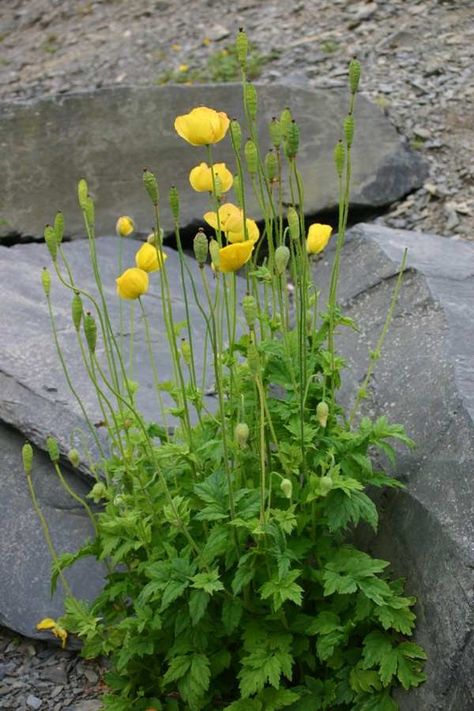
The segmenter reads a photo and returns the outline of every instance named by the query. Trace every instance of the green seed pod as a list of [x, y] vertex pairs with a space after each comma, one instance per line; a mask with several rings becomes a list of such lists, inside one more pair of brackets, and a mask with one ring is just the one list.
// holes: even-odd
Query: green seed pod
[[73, 323], [76, 331], [79, 331], [81, 323], [83, 312], [83, 306], [81, 297], [79, 293], [75, 292], [73, 296], [71, 307], [72, 317]]
[[249, 139], [245, 145], [244, 152], [248, 170], [249, 174], [254, 175], [257, 173], [258, 163], [258, 157], [257, 148], [253, 140]]
[[291, 239], [295, 241], [299, 240], [300, 236], [300, 223], [299, 216], [296, 210], [292, 207], [289, 207], [287, 214], [287, 218], [289, 229]]
[[285, 147], [286, 156], [290, 159], [295, 158], [298, 152], [299, 146], [299, 128], [295, 121], [292, 121], [289, 125], [287, 132]]
[[247, 348], [247, 362], [250, 370], [253, 375], [258, 375], [261, 371], [260, 357], [257, 349], [255, 343], [250, 342]]
[[242, 302], [242, 307], [243, 311], [247, 324], [249, 328], [253, 329], [257, 318], [257, 302], [253, 295], [248, 294], [243, 297]]
[[85, 202], [84, 209], [84, 214], [87, 222], [89, 226], [93, 226], [95, 222], [95, 207], [92, 199], [89, 195]]
[[255, 87], [253, 84], [246, 82], [244, 88], [244, 102], [249, 116], [252, 120], [256, 118], [257, 112], [257, 92]]
[[286, 269], [289, 262], [290, 256], [290, 252], [289, 248], [285, 245], [280, 245], [275, 251], [274, 258], [275, 268], [276, 272], [280, 275], [284, 273]]
[[169, 202], [171, 211], [174, 219], [177, 224], [179, 221], [180, 204], [179, 203], [179, 194], [177, 189], [175, 186], [171, 186], [169, 193]]
[[97, 482], [92, 488], [87, 497], [91, 499], [96, 503], [98, 503], [103, 499], [107, 498], [107, 488], [103, 482]]
[[201, 229], [194, 238], [193, 243], [193, 248], [195, 257], [199, 265], [202, 266], [206, 263], [209, 249], [208, 242], [208, 238]]
[[317, 419], [321, 427], [325, 428], [327, 424], [327, 421], [329, 413], [329, 407], [325, 401], [322, 401], [317, 404], [316, 413]]
[[273, 150], [269, 150], [265, 158], [265, 172], [267, 177], [270, 182], [274, 181], [277, 175], [278, 169], [278, 163], [276, 155]]
[[64, 217], [62, 211], [57, 211], [54, 222], [54, 228], [57, 242], [59, 245], [62, 241], [64, 234]]
[[191, 364], [192, 357], [191, 348], [189, 342], [189, 341], [184, 338], [183, 338], [181, 342], [181, 354], [183, 358], [183, 359], [188, 366]]
[[242, 188], [239, 175], [237, 173], [233, 178], [233, 185], [234, 191], [236, 198], [236, 202], [238, 206], [242, 208], [243, 201], [242, 198]]
[[329, 476], [323, 476], [319, 481], [319, 485], [321, 496], [325, 497], [332, 490], [333, 486], [333, 481], [331, 477]]
[[212, 239], [209, 243], [209, 250], [213, 266], [218, 268], [220, 263], [220, 248], [219, 244], [216, 240]]
[[284, 495], [287, 499], [291, 499], [292, 495], [292, 490], [293, 488], [291, 480], [290, 480], [286, 478], [282, 480], [280, 484], [280, 488]]
[[74, 448], [73, 448], [68, 451], [67, 456], [69, 461], [74, 468], [78, 467], [80, 463], [80, 456], [78, 450]]
[[234, 433], [235, 439], [237, 443], [240, 448], [246, 448], [249, 437], [250, 432], [249, 427], [246, 423], [240, 422], [235, 426]]
[[58, 244], [55, 231], [53, 227], [47, 224], [44, 230], [44, 238], [49, 252], [54, 263], [56, 261], [57, 257]]
[[157, 181], [155, 176], [152, 172], [145, 168], [143, 172], [143, 180], [144, 186], [149, 197], [151, 201], [154, 206], [158, 206], [159, 200], [159, 193]]
[[354, 57], [349, 64], [349, 81], [351, 93], [354, 94], [356, 93], [358, 88], [361, 72], [361, 66], [359, 61]]
[[234, 149], [238, 152], [240, 151], [242, 139], [242, 133], [240, 125], [237, 120], [233, 119], [230, 123], [230, 133]]
[[344, 131], [346, 139], [347, 146], [349, 147], [352, 145], [354, 133], [355, 124], [354, 123], [354, 118], [352, 114], [350, 114], [344, 118]]
[[47, 297], [49, 297], [50, 293], [51, 285], [51, 276], [48, 269], [45, 266], [42, 271], [41, 278], [43, 289], [46, 296]]
[[339, 140], [335, 147], [334, 152], [334, 160], [336, 168], [337, 173], [339, 178], [342, 176], [344, 168], [345, 160], [345, 147], [343, 141]]
[[33, 457], [33, 449], [30, 443], [25, 443], [22, 448], [22, 458], [24, 471], [27, 476], [31, 473], [32, 469]]
[[280, 125], [281, 135], [283, 138], [287, 138], [288, 129], [293, 119], [292, 116], [291, 111], [287, 106], [282, 112], [280, 116], [280, 122], [279, 120]]
[[46, 448], [50, 458], [53, 463], [59, 462], [60, 456], [59, 447], [56, 439], [49, 435], [46, 440]]
[[80, 206], [82, 210], [86, 210], [85, 209], [86, 202], [88, 198], [88, 187], [87, 183], [85, 179], [81, 179], [78, 183], [78, 201]]
[[279, 148], [281, 144], [282, 140], [282, 130], [280, 122], [276, 117], [273, 117], [269, 125], [269, 129], [270, 137], [272, 143], [275, 148]]
[[90, 312], [86, 312], [84, 316], [83, 324], [84, 332], [87, 344], [89, 349], [91, 353], [94, 353], [95, 351], [97, 339], [97, 326], [95, 321], [93, 317]]
[[241, 67], [245, 69], [246, 65], [248, 49], [249, 44], [247, 36], [243, 29], [244, 28], [239, 28], [235, 43], [237, 58], [241, 66]]

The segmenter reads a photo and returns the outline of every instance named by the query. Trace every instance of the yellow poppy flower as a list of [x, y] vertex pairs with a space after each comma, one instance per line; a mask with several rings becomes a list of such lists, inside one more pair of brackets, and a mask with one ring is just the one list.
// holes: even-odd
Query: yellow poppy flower
[[317, 254], [324, 250], [328, 243], [332, 233], [332, 226], [324, 224], [314, 223], [309, 227], [306, 243], [307, 252], [310, 254]]
[[135, 258], [137, 268], [149, 273], [150, 272], [158, 271], [162, 266], [164, 262], [168, 258], [167, 254], [158, 249], [153, 245], [149, 243], [144, 243], [136, 253]]
[[[243, 222], [241, 222], [237, 229], [230, 229], [226, 232], [226, 236], [227, 240], [231, 243], [235, 243], [242, 242], [246, 239], [245, 232], [243, 226]], [[246, 218], [246, 225], [247, 239], [254, 243], [258, 240], [260, 234], [259, 229], [256, 223], [253, 219]]]
[[149, 287], [149, 280], [147, 272], [139, 268], [128, 268], [121, 276], [116, 279], [117, 289], [117, 294], [124, 299], [135, 299], [146, 293]]
[[[227, 239], [230, 243], [243, 242], [245, 239], [245, 235], [243, 219], [243, 210], [231, 203], [225, 203], [218, 209], [220, 228], [226, 235]], [[259, 230], [255, 220], [246, 217], [247, 239], [252, 242], [256, 242], [259, 237]], [[211, 211], [204, 214], [204, 220], [212, 227], [216, 230], [218, 229], [217, 213]]]
[[116, 225], [116, 231], [118, 235], [122, 237], [126, 237], [133, 233], [135, 229], [134, 223], [131, 217], [127, 216], [122, 216], [118, 218]]
[[192, 145], [197, 146], [215, 144], [223, 139], [229, 127], [230, 121], [227, 115], [223, 112], [218, 112], [207, 107], [197, 107], [187, 114], [178, 116], [175, 120], [174, 125], [175, 129], [179, 136]]
[[254, 243], [249, 240], [248, 241], [231, 244], [219, 250], [219, 270], [226, 273], [230, 272], [234, 272], [240, 269], [251, 257], [252, 252], [254, 248]]
[[[191, 170], [189, 176], [189, 180], [192, 188], [199, 192], [213, 192], [213, 184], [211, 167], [204, 162]], [[225, 193], [232, 187], [233, 181], [233, 176], [224, 163], [218, 163], [213, 165], [213, 169], [214, 175], [218, 177], [219, 181], [220, 192]]]
[[54, 619], [50, 618], [45, 618], [39, 622], [36, 626], [36, 630], [49, 630], [53, 633], [55, 637], [61, 640], [61, 645], [63, 649], [65, 648], [68, 634], [66, 630], [57, 623]]

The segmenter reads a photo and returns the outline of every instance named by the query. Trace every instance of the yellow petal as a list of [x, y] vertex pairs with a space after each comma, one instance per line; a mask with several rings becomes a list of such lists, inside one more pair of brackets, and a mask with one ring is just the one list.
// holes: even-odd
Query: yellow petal
[[219, 250], [219, 269], [223, 272], [234, 272], [241, 268], [251, 257], [252, 252], [254, 248], [254, 243], [249, 240], [248, 241], [231, 244]]
[[167, 258], [167, 254], [158, 249], [153, 245], [148, 243], [144, 243], [137, 252], [135, 258], [136, 264], [138, 268], [146, 272], [153, 272], [159, 270]]
[[258, 240], [260, 234], [258, 226], [255, 221], [250, 218], [246, 218], [246, 228], [247, 234], [246, 236], [243, 228], [243, 224], [237, 225], [237, 230], [229, 229], [226, 233], [227, 240], [231, 243], [243, 242], [246, 238], [250, 241], [254, 243]]
[[116, 225], [116, 231], [118, 235], [122, 237], [126, 237], [133, 233], [135, 229], [134, 223], [131, 217], [127, 216], [122, 216], [118, 218]]
[[47, 630], [52, 629], [56, 627], [56, 622], [54, 619], [50, 618], [45, 618], [38, 623], [37, 622], [36, 629], [39, 630]]
[[207, 107], [196, 107], [190, 113], [176, 117], [174, 125], [176, 132], [185, 140], [192, 145], [208, 145], [216, 143], [223, 139], [229, 127], [230, 121], [225, 113], [216, 111]]
[[307, 252], [310, 254], [317, 254], [324, 250], [328, 243], [332, 233], [332, 226], [325, 224], [313, 223], [309, 228], [306, 243]]
[[117, 294], [124, 299], [135, 299], [148, 292], [149, 280], [147, 272], [139, 268], [129, 268], [121, 276], [116, 279], [117, 289]]

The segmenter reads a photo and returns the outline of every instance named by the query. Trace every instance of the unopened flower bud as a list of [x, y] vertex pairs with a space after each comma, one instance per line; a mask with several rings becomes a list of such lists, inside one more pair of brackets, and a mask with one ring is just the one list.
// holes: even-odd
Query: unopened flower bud
[[201, 229], [194, 238], [193, 243], [193, 248], [195, 257], [199, 265], [202, 266], [206, 263], [208, 254], [208, 239], [205, 234]]
[[239, 422], [235, 427], [234, 433], [235, 439], [240, 448], [246, 448], [250, 432], [247, 424], [243, 422]]
[[280, 122], [275, 116], [270, 123], [269, 128], [270, 138], [272, 143], [275, 148], [279, 148], [281, 144], [282, 138], [282, 130]]
[[81, 297], [79, 293], [75, 292], [73, 296], [71, 307], [72, 317], [73, 323], [76, 331], [79, 331], [81, 323], [83, 312], [83, 306]]
[[291, 239], [295, 241], [299, 240], [300, 236], [300, 223], [299, 216], [294, 207], [289, 207], [287, 214], [287, 218], [289, 229]]
[[249, 342], [247, 349], [247, 362], [250, 370], [253, 375], [258, 375], [261, 370], [260, 357], [255, 343]]
[[333, 481], [331, 477], [329, 476], [323, 476], [319, 481], [319, 487], [321, 495], [322, 496], [327, 496], [328, 493], [332, 490], [333, 486]]
[[293, 119], [290, 109], [287, 106], [282, 112], [280, 116], [280, 124], [281, 134], [283, 138], [287, 138], [288, 129]]
[[351, 93], [354, 94], [356, 93], [358, 88], [361, 72], [361, 66], [359, 61], [354, 57], [349, 64], [349, 81]]
[[89, 226], [93, 226], [95, 221], [95, 207], [92, 199], [89, 195], [85, 202], [84, 206], [84, 210], [83, 210], [86, 221]]
[[78, 467], [80, 463], [80, 456], [78, 450], [74, 448], [73, 448], [68, 451], [67, 456], [69, 461], [74, 468]]
[[349, 147], [352, 145], [354, 133], [354, 118], [352, 114], [350, 114], [344, 118], [344, 132], [346, 139], [347, 146]]
[[251, 119], [255, 119], [257, 114], [257, 92], [255, 87], [253, 84], [246, 82], [244, 88], [244, 101], [248, 114]]
[[286, 269], [289, 262], [290, 256], [290, 252], [289, 248], [285, 245], [280, 245], [275, 251], [274, 257], [275, 267], [276, 272], [280, 275], [284, 273]]
[[95, 321], [93, 317], [90, 312], [86, 312], [84, 316], [83, 324], [84, 332], [87, 344], [89, 349], [91, 353], [94, 353], [95, 351], [97, 339], [97, 326]]
[[253, 295], [248, 294], [243, 297], [242, 302], [242, 307], [245, 318], [248, 326], [252, 329], [255, 324], [257, 316], [257, 302]]
[[42, 271], [41, 278], [43, 289], [46, 296], [47, 297], [49, 297], [50, 293], [51, 285], [51, 276], [48, 269], [45, 266]]
[[257, 149], [255, 144], [253, 140], [249, 139], [245, 145], [244, 152], [247, 165], [248, 172], [252, 175], [256, 174], [258, 165], [258, 158]]
[[59, 245], [62, 241], [64, 234], [64, 217], [62, 211], [57, 211], [54, 222], [54, 228], [57, 242]]
[[50, 458], [53, 463], [59, 462], [60, 456], [59, 447], [56, 439], [49, 435], [46, 440], [46, 448]]
[[92, 499], [95, 503], [99, 503], [101, 500], [106, 498], [107, 492], [107, 488], [103, 482], [97, 482], [92, 488], [88, 495], [88, 498]]
[[134, 232], [135, 228], [134, 221], [130, 216], [126, 215], [122, 215], [117, 219], [116, 226], [116, 232], [119, 237], [128, 237]]
[[209, 250], [212, 262], [213, 268], [218, 268], [220, 263], [220, 248], [219, 244], [216, 240], [212, 239], [209, 244]]
[[57, 254], [58, 244], [54, 228], [50, 225], [46, 225], [44, 232], [44, 238], [49, 252], [54, 263], [57, 258]]
[[233, 119], [235, 120], [231, 120], [229, 129], [234, 149], [238, 152], [240, 151], [242, 139], [242, 133], [240, 125], [237, 120]]
[[342, 176], [344, 168], [345, 160], [345, 147], [343, 141], [339, 140], [335, 147], [334, 152], [334, 160], [336, 168], [337, 173], [339, 178]]
[[284, 480], [283, 478], [280, 484], [280, 488], [284, 495], [287, 499], [291, 499], [292, 495], [292, 490], [293, 488], [292, 483], [290, 479], [285, 478]]
[[169, 201], [171, 212], [176, 223], [179, 221], [179, 213], [180, 209], [179, 198], [179, 194], [177, 189], [175, 186], [171, 186], [169, 193]]
[[321, 427], [325, 428], [327, 424], [327, 421], [329, 413], [329, 409], [328, 404], [324, 401], [322, 401], [317, 404], [316, 413], [317, 419]]
[[25, 443], [22, 448], [22, 458], [24, 471], [27, 476], [31, 473], [33, 460], [33, 449], [30, 443]]
[[247, 36], [243, 29], [240, 27], [235, 42], [237, 58], [242, 68], [246, 68], [246, 64], [248, 49], [248, 45], [249, 45]]
[[152, 172], [145, 168], [143, 172], [143, 181], [145, 189], [151, 201], [154, 206], [158, 206], [159, 200], [159, 193], [157, 181], [155, 176]]
[[278, 165], [277, 158], [274, 151], [270, 150], [267, 154], [265, 158], [265, 171], [267, 178], [270, 182], [274, 181], [276, 177], [278, 169]]
[[189, 341], [183, 338], [181, 342], [181, 352], [183, 359], [187, 365], [191, 365], [192, 356], [191, 349]]
[[298, 152], [299, 146], [299, 128], [295, 121], [292, 121], [289, 125], [287, 131], [285, 147], [286, 156], [290, 159], [295, 158]]
[[81, 208], [83, 211], [85, 208], [86, 202], [88, 198], [88, 187], [87, 183], [85, 179], [81, 179], [78, 183], [78, 201]]

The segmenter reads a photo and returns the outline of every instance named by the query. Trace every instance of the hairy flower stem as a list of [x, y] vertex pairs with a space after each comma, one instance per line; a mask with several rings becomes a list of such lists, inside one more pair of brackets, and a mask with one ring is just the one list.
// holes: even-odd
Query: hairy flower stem
[[80, 505], [84, 508], [94, 529], [96, 536], [98, 531], [97, 526], [97, 522], [96, 518], [93, 513], [86, 501], [78, 494], [74, 490], [68, 483], [63, 474], [60, 467], [58, 462], [54, 462], [53, 465], [56, 472], [60, 480], [61, 484], [67, 493]]
[[149, 320], [142, 299], [138, 299], [142, 315], [145, 331], [145, 339], [150, 363], [152, 370], [153, 382], [162, 419], [162, 423], [165, 430], [167, 440], [169, 440], [169, 429], [167, 416], [161, 391], [159, 376], [156, 363], [155, 355], [153, 349], [151, 337]]

